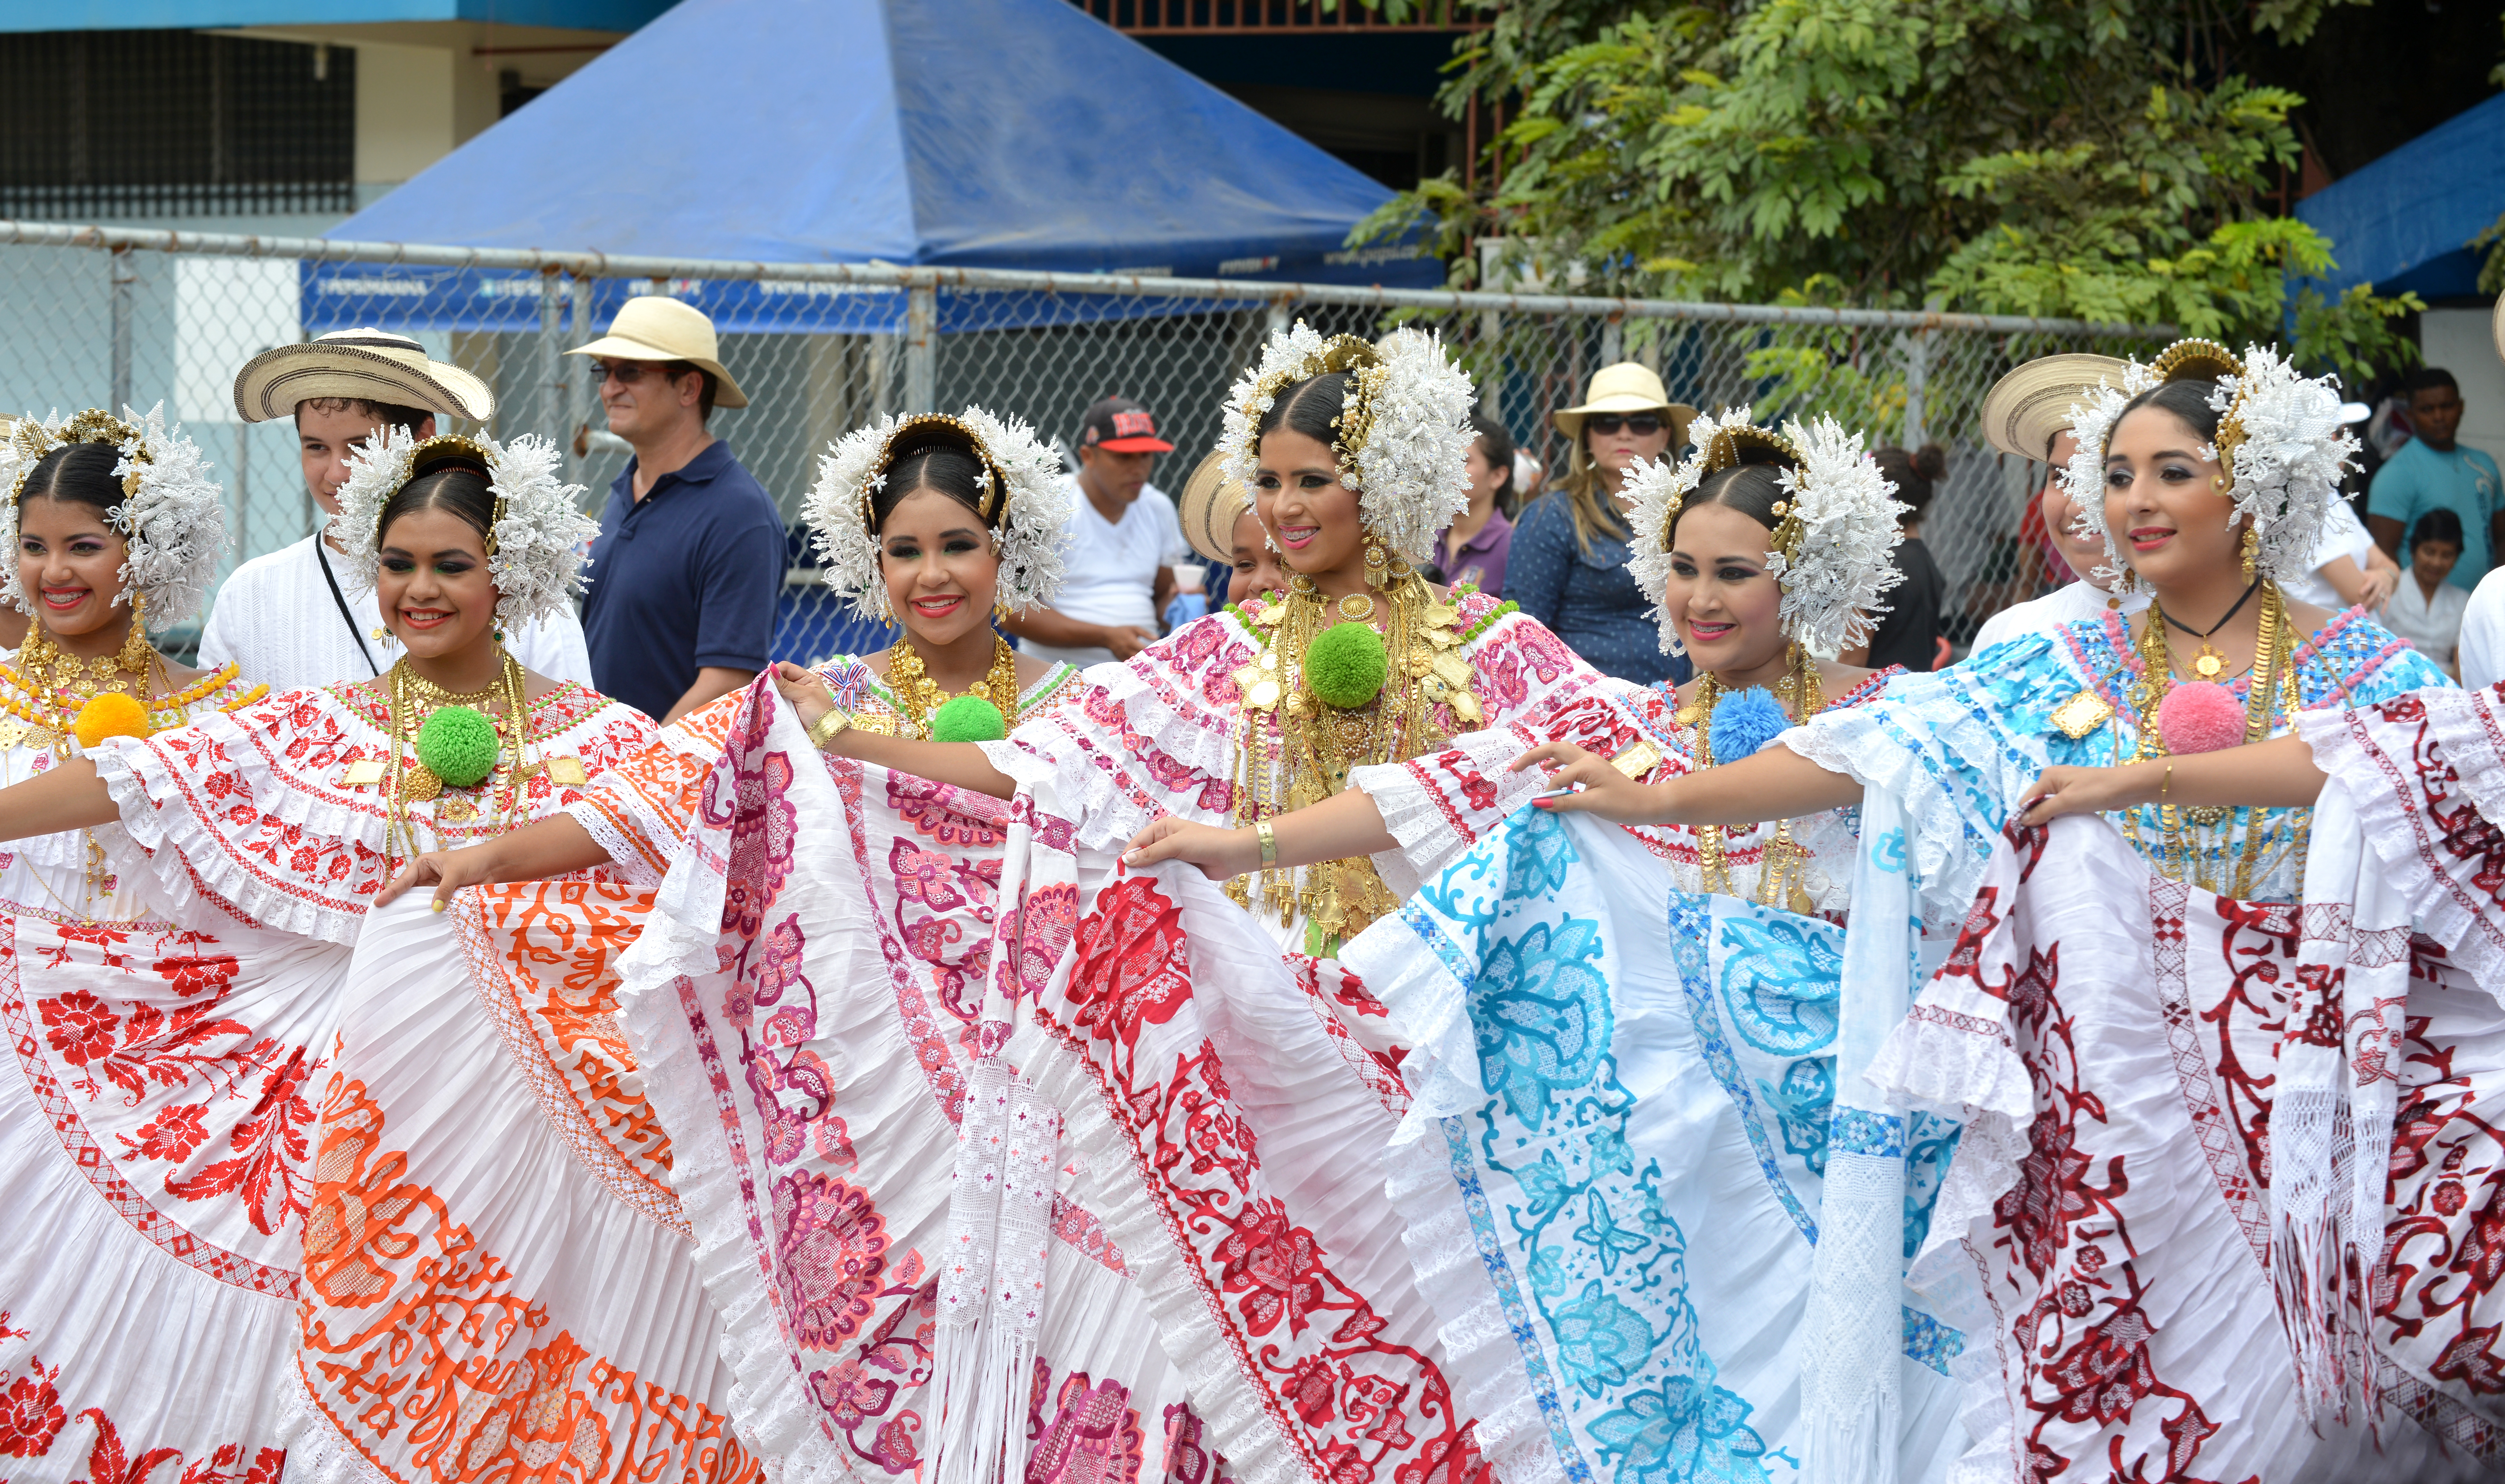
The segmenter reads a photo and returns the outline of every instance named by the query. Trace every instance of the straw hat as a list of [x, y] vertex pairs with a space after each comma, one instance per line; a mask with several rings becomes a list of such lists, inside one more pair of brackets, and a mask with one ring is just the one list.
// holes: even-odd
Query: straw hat
[[1554, 411], [1551, 422], [1572, 446], [1579, 447], [1584, 419], [1590, 414], [1663, 411], [1674, 433], [1669, 447], [1675, 451], [1686, 443], [1688, 426], [1698, 414], [1695, 407], [1671, 401], [1658, 374], [1640, 363], [1624, 362], [1600, 369], [1591, 377], [1583, 405]]
[[1227, 473], [1225, 452], [1221, 449], [1207, 455], [1193, 471], [1176, 503], [1182, 534], [1195, 551], [1208, 560], [1230, 564], [1234, 559], [1232, 541], [1233, 529], [1252, 502], [1244, 486]]
[[457, 367], [430, 359], [421, 343], [410, 337], [370, 328], [359, 328], [323, 335], [312, 341], [276, 347], [255, 357], [238, 372], [233, 389], [234, 406], [248, 424], [294, 415], [300, 403], [319, 398], [340, 398], [409, 407], [484, 422], [497, 406], [491, 389], [478, 377]]
[[2055, 437], [2072, 427], [2071, 409], [2099, 386], [2122, 388], [2127, 363], [2119, 358], [2084, 353], [2064, 353], [2029, 361], [2005, 373], [1988, 392], [1981, 413], [1982, 430], [1990, 445], [2006, 455], [2038, 463], [2047, 461]]
[[566, 354], [649, 362], [686, 362], [712, 373], [717, 379], [715, 406], [733, 408], [746, 406], [749, 401], [718, 359], [718, 336], [711, 319], [692, 306], [663, 296], [641, 296], [627, 300], [616, 315], [607, 335]]

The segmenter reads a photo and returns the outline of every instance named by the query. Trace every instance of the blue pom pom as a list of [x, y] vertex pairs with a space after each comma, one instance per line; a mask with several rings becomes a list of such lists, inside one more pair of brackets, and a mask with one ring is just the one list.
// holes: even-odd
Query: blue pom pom
[[1711, 712], [1709, 742], [1714, 764], [1734, 763], [1755, 754], [1792, 724], [1770, 690], [1760, 686], [1724, 694]]

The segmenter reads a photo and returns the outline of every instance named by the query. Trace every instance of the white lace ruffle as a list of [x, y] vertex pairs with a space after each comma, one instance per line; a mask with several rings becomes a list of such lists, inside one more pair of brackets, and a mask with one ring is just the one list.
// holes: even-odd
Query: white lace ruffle
[[[740, 1185], [744, 1170], [723, 1139], [723, 1115], [680, 1001], [683, 975], [714, 972], [723, 877], [683, 850], [635, 943], [619, 960], [618, 1017], [638, 1059], [648, 1101], [672, 1139], [670, 1179], [693, 1238], [692, 1261], [721, 1321], [720, 1356], [732, 1374], [728, 1407], [739, 1437], [784, 1484], [851, 1484], [855, 1477], [843, 1449], [826, 1435], [800, 1375], [790, 1364], [772, 1296], [751, 1253]], [[866, 909], [860, 894], [827, 894], [846, 917]], [[863, 919], [849, 929], [864, 944], [877, 942], [874, 926]], [[868, 996], [829, 1000], [829, 1007], [872, 1003]], [[711, 909], [690, 904], [710, 886]]]
[[[2456, 855], [2431, 828], [2417, 772], [2417, 740], [2412, 724], [2382, 722], [2371, 710], [2311, 712], [2299, 718], [2299, 729], [2312, 750], [2316, 764], [2351, 802], [2358, 825], [2376, 857], [2390, 868], [2417, 930], [2447, 948], [2449, 957], [2473, 979], [2505, 995], [2505, 917], [2497, 913], [2492, 891], [2469, 879], [2486, 866], [2482, 857]], [[2489, 730], [2501, 722], [2493, 689], [2417, 691], [2428, 728], [2478, 812], [2490, 822], [2505, 821], [2505, 758], [2501, 758]]]
[[1405, 761], [1353, 768], [1349, 785], [1371, 797], [1406, 866], [1421, 882], [1434, 879], [1492, 828], [1546, 787], [1538, 770], [1506, 771], [1514, 758], [1544, 740], [1519, 722], [1456, 737], [1446, 751], [1459, 754], [1497, 790], [1493, 804], [1468, 812], [1471, 829], [1455, 829], [1450, 801], [1441, 790], [1421, 780]]
[[[1969, 706], [1948, 689], [1976, 684], [1976, 678], [1954, 672], [1899, 680], [1881, 700], [1865, 706], [1835, 708], [1777, 739], [1820, 767], [1902, 797], [1914, 829], [1909, 845], [1923, 922], [1933, 933], [1957, 931], [2001, 834], [2001, 801], [2017, 798], [2043, 771], [2046, 758], [1995, 721], [1997, 710]], [[2029, 638], [2001, 648], [2015, 655], [2031, 659], [2043, 641]]]
[[1443, 1321], [1439, 1333], [1446, 1369], [1458, 1392], [1464, 1413], [1473, 1417], [1476, 1443], [1502, 1484], [1563, 1484], [1569, 1477], [1524, 1367], [1521, 1344], [1478, 1245], [1464, 1195], [1454, 1178], [1441, 1126], [1429, 1126], [1427, 1137], [1394, 1148], [1388, 1157], [1387, 1196], [1408, 1224], [1404, 1237], [1417, 1288]]

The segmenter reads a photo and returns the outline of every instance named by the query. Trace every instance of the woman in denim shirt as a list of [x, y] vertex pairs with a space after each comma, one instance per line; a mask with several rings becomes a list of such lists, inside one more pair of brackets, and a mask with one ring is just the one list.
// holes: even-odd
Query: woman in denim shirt
[[1658, 459], [1682, 447], [1695, 408], [1669, 401], [1659, 375], [1638, 363], [1620, 363], [1595, 372], [1582, 405], [1553, 413], [1554, 426], [1569, 441], [1564, 479], [1525, 507], [1515, 525], [1506, 571], [1505, 597], [1561, 637], [1583, 659], [1605, 674], [1638, 684], [1683, 683], [1691, 673], [1686, 657], [1661, 654], [1649, 604], [1627, 570], [1630, 544], [1618, 493], [1635, 461]]

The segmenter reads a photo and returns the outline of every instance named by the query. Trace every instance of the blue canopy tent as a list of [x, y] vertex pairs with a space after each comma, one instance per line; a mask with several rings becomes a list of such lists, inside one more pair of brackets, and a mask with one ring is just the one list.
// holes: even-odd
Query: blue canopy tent
[[[1349, 229], [1390, 196], [1386, 188], [1062, 0], [685, 0], [555, 87], [334, 230], [332, 237], [747, 262], [857, 263], [1420, 286], [1440, 284], [1442, 265], [1404, 247], [1345, 250]], [[382, 264], [305, 264], [300, 321], [308, 335], [364, 324], [417, 331], [537, 331], [543, 285], [537, 275]], [[701, 279], [671, 286], [730, 335], [893, 335], [905, 329], [906, 295], [881, 287]], [[1210, 312], [1207, 300], [941, 291], [936, 325], [941, 335]], [[823, 586], [786, 587], [777, 656], [803, 659], [885, 643], [879, 632], [840, 618]], [[589, 283], [591, 321], [605, 324], [639, 281]], [[793, 565], [811, 561], [794, 531]]]
[[[1442, 265], [1406, 248], [1346, 251], [1348, 230], [1391, 194], [1384, 187], [1062, 0], [688, 0], [333, 230], [337, 238], [768, 262], [843, 262], [1419, 286], [1440, 284]], [[537, 324], [539, 288], [528, 275], [347, 264], [307, 265], [303, 323], [310, 332], [379, 322], [409, 329], [522, 330]], [[726, 333], [893, 333], [903, 327], [903, 295], [870, 290], [801, 296], [709, 280], [697, 300]], [[1028, 296], [1010, 312], [976, 296], [942, 296], [941, 333], [1161, 312], [1137, 300]], [[595, 286], [594, 315], [606, 319], [629, 286], [614, 281]]]
[[2505, 96], [2498, 96], [2462, 113], [2297, 203], [2297, 216], [2329, 238], [2338, 268], [2313, 284], [2332, 298], [2355, 284], [2369, 284], [2383, 295], [2414, 291], [2428, 300], [2476, 296], [2480, 255], [2466, 245], [2505, 213]]

